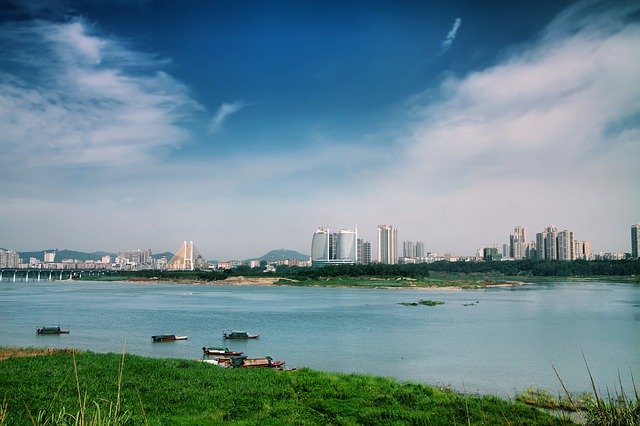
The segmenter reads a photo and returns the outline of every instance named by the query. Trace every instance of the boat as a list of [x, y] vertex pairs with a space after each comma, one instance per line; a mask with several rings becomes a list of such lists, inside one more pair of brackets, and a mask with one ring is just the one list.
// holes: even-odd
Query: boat
[[187, 340], [189, 336], [179, 336], [172, 334], [166, 334], [162, 335], [157, 335], [151, 336], [153, 342], [166, 342], [180, 340]]
[[42, 326], [41, 328], [37, 328], [36, 330], [37, 334], [68, 334], [70, 329], [64, 330], [60, 328], [62, 327], [58, 326]]
[[239, 356], [243, 354], [243, 352], [236, 351], [232, 351], [227, 348], [206, 347], [202, 347], [203, 351], [205, 355], [209, 355], [230, 356]]
[[249, 334], [243, 331], [232, 331], [230, 332], [224, 332], [223, 334], [223, 338], [226, 339], [252, 339], [257, 338], [260, 336], [253, 334]]
[[259, 358], [248, 358], [245, 356], [232, 356], [230, 359], [230, 366], [233, 368], [258, 368], [256, 367], [269, 368], [280, 369], [284, 366], [285, 362], [283, 361], [274, 361], [270, 356]]

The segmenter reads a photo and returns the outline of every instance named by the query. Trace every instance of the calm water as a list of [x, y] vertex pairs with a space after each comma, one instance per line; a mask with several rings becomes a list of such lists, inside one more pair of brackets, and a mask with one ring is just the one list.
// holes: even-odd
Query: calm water
[[[630, 370], [640, 383], [640, 286], [627, 284], [591, 283], [544, 283], [519, 287], [464, 291], [389, 290], [240, 286], [218, 286], [76, 282], [54, 283], [1, 283], [0, 288], [0, 346], [75, 347], [100, 352], [126, 352], [155, 357], [200, 358], [202, 346], [227, 346], [251, 356], [267, 355], [286, 361], [288, 367], [308, 367], [319, 370], [373, 374], [438, 385], [449, 385], [461, 391], [509, 396], [529, 386], [543, 387], [555, 393], [561, 387], [551, 367], [552, 363], [569, 388], [578, 391], [591, 389], [581, 350], [599, 386], [615, 389], [620, 372], [625, 387], [630, 387]], [[260, 334], [261, 338], [251, 341], [222, 341], [222, 332], [229, 329], [240, 329]], [[34, 332], [38, 325], [59, 325], [72, 329], [69, 335], [39, 336]], [[188, 335], [190, 340], [167, 343], [151, 343], [150, 335], [164, 333]], [[445, 305], [408, 307], [398, 302], [414, 302], [425, 298], [444, 301]]]

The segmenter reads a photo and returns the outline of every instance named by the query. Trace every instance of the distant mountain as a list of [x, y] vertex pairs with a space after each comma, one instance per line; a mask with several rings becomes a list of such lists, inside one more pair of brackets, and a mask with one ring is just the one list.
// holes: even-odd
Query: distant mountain
[[64, 259], [73, 259], [81, 261], [93, 260], [100, 261], [103, 256], [110, 256], [114, 259], [117, 255], [114, 253], [110, 253], [102, 251], [98, 251], [89, 253], [65, 249], [60, 250], [58, 249], [47, 249], [47, 250], [28, 252], [18, 252], [21, 259], [26, 262], [32, 257], [36, 258], [43, 262], [44, 258], [44, 253], [45, 251], [49, 252], [54, 251], [56, 252], [55, 261], [58, 262]]
[[293, 250], [280, 249], [276, 249], [269, 252], [258, 258], [258, 260], [263, 261], [274, 261], [290, 259], [303, 260], [309, 260], [309, 256]]
[[[89, 253], [65, 249], [60, 250], [58, 249], [46, 249], [48, 250], [25, 252], [19, 252], [19, 256], [25, 263], [32, 257], [36, 258], [43, 262], [44, 258], [44, 253], [45, 251], [49, 252], [54, 251], [56, 252], [55, 261], [59, 262], [64, 259], [74, 259], [83, 262], [88, 260], [101, 261], [103, 256], [111, 256], [113, 262], [117, 256], [117, 253], [111, 253], [102, 251], [98, 251]], [[163, 253], [152, 254], [152, 256], [155, 260], [165, 257], [169, 260], [173, 257], [173, 253], [169, 252], [165, 252]]]

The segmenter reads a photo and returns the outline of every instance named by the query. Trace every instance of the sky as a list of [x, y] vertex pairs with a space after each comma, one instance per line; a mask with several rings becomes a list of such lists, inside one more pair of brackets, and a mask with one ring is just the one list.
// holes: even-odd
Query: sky
[[389, 223], [397, 228], [399, 241], [426, 241], [427, 252], [473, 255], [479, 248], [506, 243], [515, 226], [526, 226], [529, 241], [547, 225], [574, 231], [576, 240], [590, 240], [594, 252], [630, 252], [630, 226], [640, 221], [640, 4], [636, 1], [313, 1], [246, 1], [0, 0], [0, 247], [17, 251], [63, 248], [84, 251], [119, 251], [149, 248], [154, 252], [175, 251], [184, 240], [192, 240], [206, 259], [246, 259], [279, 247], [308, 253], [316, 227], [353, 228], [376, 249], [376, 225]]

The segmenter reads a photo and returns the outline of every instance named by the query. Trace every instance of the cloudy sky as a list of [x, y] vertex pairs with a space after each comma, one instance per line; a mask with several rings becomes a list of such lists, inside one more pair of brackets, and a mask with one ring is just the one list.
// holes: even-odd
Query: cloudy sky
[[547, 224], [575, 231], [576, 238], [590, 240], [595, 252], [630, 251], [630, 225], [640, 220], [640, 4], [635, 1], [335, 1], [139, 1], [0, 1], [0, 247], [21, 251], [58, 248], [113, 251], [150, 248], [155, 252], [176, 250], [183, 240], [192, 240], [207, 259], [250, 258], [279, 247], [309, 253], [312, 234], [318, 226], [358, 228], [360, 235], [374, 243], [376, 224], [391, 224], [399, 228], [399, 240], [424, 240], [430, 252], [472, 255], [479, 247], [506, 242], [515, 225], [526, 226], [530, 240]]

